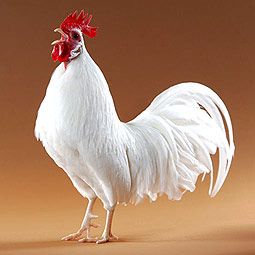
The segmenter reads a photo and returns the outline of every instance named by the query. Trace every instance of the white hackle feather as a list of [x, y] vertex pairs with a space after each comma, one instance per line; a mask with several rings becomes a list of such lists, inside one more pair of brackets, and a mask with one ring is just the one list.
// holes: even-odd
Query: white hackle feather
[[[211, 173], [211, 181], [209, 194], [214, 197], [226, 179], [234, 152], [233, 133], [229, 114], [224, 104], [217, 94], [207, 87], [196, 83], [184, 83], [171, 87], [156, 97], [148, 108], [133, 120], [127, 123], [121, 122], [117, 116], [112, 98], [106, 81], [102, 73], [83, 46], [82, 54], [68, 64], [66, 70], [63, 63], [58, 66], [53, 74], [44, 99], [39, 109], [35, 132], [37, 138], [41, 140], [47, 152], [53, 159], [68, 175], [79, 192], [85, 197], [97, 196], [101, 199], [107, 209], [112, 208], [117, 203], [140, 202], [146, 195], [152, 200], [156, 199], [158, 194], [167, 194], [169, 199], [179, 200], [185, 191], [194, 191], [197, 179], [200, 174]], [[210, 155], [215, 153], [219, 149], [219, 168], [215, 184], [213, 184], [214, 171]], [[228, 130], [228, 139], [224, 124], [223, 116]]]

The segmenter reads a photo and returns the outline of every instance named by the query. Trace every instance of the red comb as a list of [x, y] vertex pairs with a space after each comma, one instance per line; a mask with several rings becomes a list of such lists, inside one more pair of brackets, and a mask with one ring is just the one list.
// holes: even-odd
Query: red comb
[[66, 17], [64, 21], [62, 23], [60, 27], [66, 34], [69, 30], [73, 28], [77, 28], [79, 29], [86, 35], [92, 38], [96, 35], [96, 33], [97, 27], [93, 27], [89, 26], [89, 24], [92, 18], [92, 15], [88, 15], [88, 13], [85, 14], [83, 10], [82, 10], [79, 15], [77, 15], [77, 11], [75, 11]]

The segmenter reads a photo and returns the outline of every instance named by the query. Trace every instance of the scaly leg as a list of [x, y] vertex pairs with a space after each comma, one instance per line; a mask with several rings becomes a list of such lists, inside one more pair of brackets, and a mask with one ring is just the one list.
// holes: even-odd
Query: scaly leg
[[92, 198], [94, 199], [89, 199], [89, 200], [85, 215], [80, 228], [78, 231], [62, 238], [61, 240], [67, 241], [74, 240], [78, 240], [85, 231], [87, 232], [87, 237], [82, 239], [84, 243], [85, 242], [96, 242], [96, 239], [91, 238], [89, 234], [91, 226], [92, 227], [96, 228], [100, 226], [96, 224], [91, 222], [91, 220], [92, 220], [98, 217], [98, 216], [92, 214], [92, 209], [94, 204], [96, 200], [96, 198]]
[[105, 243], [111, 241], [118, 240], [118, 237], [114, 236], [111, 231], [112, 221], [113, 220], [114, 208], [111, 210], [107, 210], [106, 220], [105, 227], [103, 233], [101, 237], [96, 243], [98, 244]]

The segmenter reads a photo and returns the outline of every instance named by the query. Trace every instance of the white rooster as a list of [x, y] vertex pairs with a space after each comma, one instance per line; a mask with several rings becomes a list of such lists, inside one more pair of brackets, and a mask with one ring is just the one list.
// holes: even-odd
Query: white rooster
[[[61, 62], [52, 75], [45, 97], [41, 104], [36, 122], [35, 132], [37, 139], [41, 140], [48, 154], [66, 173], [79, 193], [89, 200], [83, 221], [78, 231], [63, 238], [63, 240], [78, 240], [82, 242], [93, 242], [102, 243], [116, 239], [111, 230], [112, 219], [116, 204], [137, 203], [147, 196], [152, 200], [156, 200], [158, 194], [166, 194], [170, 200], [180, 200], [185, 191], [194, 191], [198, 175], [210, 173], [211, 181], [209, 192], [209, 196], [215, 196], [223, 184], [228, 173], [234, 152], [233, 133], [229, 114], [224, 104], [217, 94], [207, 87], [196, 83], [184, 83], [171, 87], [156, 97], [147, 109], [130, 122], [124, 123], [119, 120], [105, 77], [88, 53], [84, 43], [83, 34], [93, 38], [96, 34], [96, 28], [89, 26], [92, 17], [81, 11], [79, 15], [75, 12], [69, 15], [55, 31], [61, 34], [60, 40], [53, 41], [52, 60]], [[95, 240], [89, 236], [90, 227], [98, 227], [92, 220], [98, 216], [92, 215], [92, 208], [97, 197], [101, 200], [107, 213], [105, 227], [101, 238]], [[216, 181], [213, 185], [213, 178], [214, 172], [210, 155], [215, 153], [219, 149], [219, 167]], [[229, 132], [227, 137], [222, 116], [224, 117]], [[84, 231], [86, 235], [82, 238]]]

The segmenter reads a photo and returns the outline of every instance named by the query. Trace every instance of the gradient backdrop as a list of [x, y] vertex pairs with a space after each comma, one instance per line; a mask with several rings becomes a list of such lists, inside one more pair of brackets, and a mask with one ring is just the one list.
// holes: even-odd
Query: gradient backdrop
[[[60, 1], [24, 1], [0, 0], [1, 45], [0, 84], [0, 168], [0, 254], [156, 254], [203, 254], [250, 255], [255, 254], [255, 204], [254, 194], [255, 188], [254, 119], [255, 109], [254, 97], [255, 87], [255, 1], [193, 1]], [[50, 76], [56, 65], [50, 58], [51, 49], [50, 42], [60, 37], [52, 32], [71, 11], [83, 8], [93, 14], [93, 25], [100, 26], [96, 39], [87, 39], [87, 48], [106, 76], [121, 120], [127, 121], [133, 118], [145, 108], [157, 94], [172, 85], [186, 81], [194, 81], [207, 84], [219, 94], [226, 104], [232, 117], [236, 148], [236, 153], [230, 173], [220, 193], [213, 200], [208, 197], [209, 178], [200, 184], [193, 194], [186, 194], [181, 202], [170, 202], [164, 197], [151, 204], [147, 201], [137, 206], [117, 207], [113, 228], [114, 233], [120, 237], [120, 242], [101, 245], [59, 242], [61, 237], [74, 231], [78, 228], [84, 213], [86, 202], [73, 187], [70, 181], [48, 156], [39, 142], [35, 140], [33, 132], [38, 107], [43, 98]], [[100, 215], [99, 223], [103, 223], [104, 212], [99, 201], [94, 211]]]

